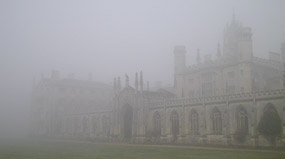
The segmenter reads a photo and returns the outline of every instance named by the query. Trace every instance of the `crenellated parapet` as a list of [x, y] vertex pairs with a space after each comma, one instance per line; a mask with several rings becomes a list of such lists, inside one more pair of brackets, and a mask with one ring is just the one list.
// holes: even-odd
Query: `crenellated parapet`
[[149, 104], [150, 108], [154, 109], [166, 107], [174, 107], [185, 106], [190, 105], [188, 106], [195, 105], [203, 105], [219, 103], [223, 103], [227, 102], [231, 103], [243, 101], [250, 101], [264, 99], [283, 98], [285, 94], [285, 89], [281, 89], [283, 90], [275, 90], [256, 92], [240, 94], [225, 95], [219, 96], [215, 96], [199, 98], [194, 98], [175, 100], [169, 100], [161, 102], [154, 102]]
[[200, 70], [212, 68], [225, 67], [231, 65], [233, 65], [238, 64], [237, 60], [232, 58], [223, 59], [221, 58], [219, 59], [213, 60], [198, 64], [192, 65], [187, 67], [186, 72], [188, 73], [195, 72]]
[[274, 61], [258, 57], [253, 57], [253, 63], [260, 65], [266, 66], [267, 67], [271, 67], [277, 69], [282, 70], [283, 68], [284, 67], [282, 62]]

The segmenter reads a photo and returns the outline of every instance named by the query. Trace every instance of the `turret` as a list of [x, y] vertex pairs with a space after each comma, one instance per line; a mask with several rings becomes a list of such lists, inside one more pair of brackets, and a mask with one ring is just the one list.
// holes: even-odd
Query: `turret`
[[251, 28], [247, 27], [242, 27], [240, 32], [238, 46], [238, 51], [240, 55], [240, 60], [243, 61], [251, 61], [252, 59], [253, 54], [252, 47], [252, 37]]
[[247, 27], [243, 27], [240, 22], [238, 22], [233, 15], [233, 19], [230, 25], [226, 28], [224, 33], [223, 56], [228, 57], [229, 57], [242, 61], [251, 61], [252, 59], [253, 54], [252, 47], [252, 37], [251, 28]]
[[285, 63], [285, 42], [281, 44], [281, 50], [282, 62]]
[[129, 87], [129, 77], [126, 73], [125, 75], [125, 86], [126, 88]]
[[113, 87], [114, 91], [117, 91], [118, 87], [117, 86], [117, 80], [118, 79], [114, 78], [114, 82]]
[[135, 78], [135, 88], [137, 92], [138, 90], [139, 85], [138, 78], [138, 73], [136, 71]]
[[118, 77], [117, 82], [117, 88], [119, 92], [121, 89], [121, 82], [120, 77]]
[[217, 58], [221, 58], [222, 54], [221, 53], [220, 44], [218, 42], [217, 49], [217, 55], [216, 53]]
[[180, 74], [184, 72], [186, 67], [186, 60], [185, 58], [186, 50], [185, 46], [175, 46], [174, 51], [174, 73], [175, 75]]
[[200, 64], [201, 62], [200, 51], [201, 50], [197, 49], [197, 55], [196, 60], [197, 64]]
[[139, 83], [140, 87], [140, 91], [143, 92], [143, 88], [144, 84], [143, 79], [143, 74], [141, 70], [140, 73], [140, 79]]

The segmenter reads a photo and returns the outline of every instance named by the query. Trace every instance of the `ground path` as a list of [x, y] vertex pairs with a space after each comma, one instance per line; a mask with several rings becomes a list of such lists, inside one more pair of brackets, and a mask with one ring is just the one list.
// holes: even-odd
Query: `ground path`
[[281, 154], [285, 154], [285, 151], [271, 150], [255, 149], [237, 148], [232, 148], [214, 147], [199, 146], [181, 145], [162, 145], [144, 144], [140, 144], [124, 143], [118, 142], [120, 143], [106, 142], [94, 142], [88, 141], [70, 140], [56, 140], [54, 141], [67, 142], [79, 143], [92, 144], [96, 144], [109, 145], [128, 146], [136, 146], [151, 147], [155, 147], [174, 148], [180, 148], [187, 149], [208, 150], [227, 151], [231, 151], [250, 152], [264, 152]]

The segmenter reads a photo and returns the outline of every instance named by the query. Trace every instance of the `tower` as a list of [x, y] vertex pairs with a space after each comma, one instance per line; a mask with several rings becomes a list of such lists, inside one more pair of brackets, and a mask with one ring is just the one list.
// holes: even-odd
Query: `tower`
[[220, 58], [222, 56], [220, 48], [220, 44], [218, 42], [217, 47], [217, 55], [216, 53], [217, 58]]
[[238, 39], [241, 26], [240, 26], [236, 20], [234, 14], [231, 22], [230, 25], [227, 25], [224, 31], [224, 37], [223, 52], [225, 57], [231, 57], [236, 58], [238, 54]]
[[186, 50], [185, 46], [175, 46], [174, 51], [174, 73], [175, 75], [183, 73], [186, 67], [186, 60], [185, 58]]
[[249, 27], [243, 27], [240, 22], [239, 22], [235, 19], [234, 15], [231, 24], [227, 26], [224, 32], [224, 44], [223, 53], [225, 57], [229, 57], [242, 61], [251, 61], [253, 55], [252, 46], [252, 37], [251, 28]]
[[137, 92], [138, 90], [139, 85], [138, 78], [138, 73], [136, 71], [135, 78], [135, 88]]
[[252, 37], [251, 28], [247, 27], [242, 27], [240, 31], [238, 43], [238, 51], [240, 58], [241, 61], [251, 61], [252, 59], [253, 54], [252, 47]]
[[174, 51], [174, 86], [176, 89], [177, 94], [180, 90], [183, 84], [182, 85], [182, 80], [183, 76], [181, 76], [184, 72], [186, 68], [186, 57], [185, 59], [186, 50], [185, 46], [175, 46]]
[[197, 51], [197, 55], [196, 60], [197, 64], [200, 64], [201, 62], [200, 54], [200, 50], [198, 48]]

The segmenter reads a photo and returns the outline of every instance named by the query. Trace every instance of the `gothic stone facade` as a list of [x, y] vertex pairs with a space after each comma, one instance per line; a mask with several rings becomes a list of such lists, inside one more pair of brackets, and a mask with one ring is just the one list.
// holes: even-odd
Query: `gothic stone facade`
[[195, 144], [238, 145], [265, 146], [270, 144], [269, 140], [262, 136], [257, 127], [266, 112], [272, 112], [281, 119], [282, 134], [277, 137], [276, 144], [280, 146], [285, 144], [285, 93], [282, 74], [285, 57], [285, 43], [281, 47], [281, 54], [271, 52], [268, 59], [253, 57], [251, 34], [250, 28], [241, 26], [234, 18], [231, 25], [226, 28], [224, 39], [223, 51], [218, 47], [216, 60], [212, 60], [210, 56], [206, 56], [202, 63], [199, 51], [197, 55], [197, 65], [186, 68], [185, 57], [186, 50], [184, 46], [175, 46], [174, 53], [175, 72], [174, 79], [175, 95], [162, 89], [154, 91], [145, 90], [142, 74], [135, 76], [135, 86], [131, 88], [127, 75], [125, 87], [121, 88], [120, 78], [114, 79], [114, 87], [112, 91], [109, 86], [91, 81], [82, 81], [71, 79], [60, 79], [55, 75], [49, 79], [44, 79], [34, 88], [32, 104], [32, 123], [34, 135], [51, 137], [70, 138], [104, 141], [125, 141], [137, 143], [172, 143]]

